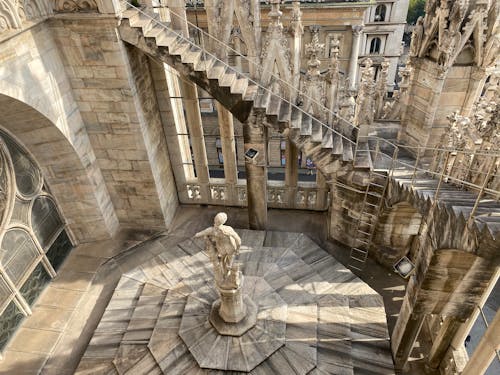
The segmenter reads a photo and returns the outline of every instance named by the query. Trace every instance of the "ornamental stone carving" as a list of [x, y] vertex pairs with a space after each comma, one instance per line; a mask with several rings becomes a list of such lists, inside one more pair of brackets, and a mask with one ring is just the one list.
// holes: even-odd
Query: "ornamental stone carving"
[[292, 82], [291, 52], [289, 47], [288, 40], [284, 34], [283, 27], [281, 20], [282, 12], [280, 9], [280, 0], [271, 0], [271, 10], [268, 14], [270, 20], [261, 54], [261, 74], [260, 79], [262, 84], [270, 86], [273, 92], [289, 98], [291, 88], [289, 83]]
[[226, 187], [224, 186], [211, 186], [210, 189], [211, 193], [211, 197], [213, 200], [217, 200], [221, 201], [226, 200]]
[[322, 121], [326, 121], [325, 114], [326, 95], [325, 90], [326, 83], [325, 79], [320, 72], [320, 65], [321, 63], [319, 58], [322, 54], [326, 45], [319, 42], [319, 26], [314, 25], [310, 27], [312, 35], [312, 39], [311, 43], [307, 43], [305, 47], [306, 53], [308, 57], [307, 66], [307, 71], [301, 85], [301, 94], [299, 94], [299, 102], [302, 102], [304, 110]]
[[364, 63], [364, 67], [361, 71], [361, 77], [358, 95], [356, 99], [356, 106], [354, 118], [354, 125], [358, 126], [361, 125], [370, 125], [374, 122], [375, 106], [374, 96], [375, 92], [374, 72], [371, 59], [367, 58]]
[[426, 4], [425, 17], [418, 19], [413, 31], [410, 48], [410, 54], [411, 58], [426, 57], [438, 63], [438, 78], [443, 79], [450, 68], [464, 50], [473, 52], [473, 63], [477, 66], [486, 67], [494, 64], [499, 49], [498, 36], [498, 26], [489, 28], [487, 22], [491, 7], [496, 7], [495, 2], [476, 2], [472, 8], [469, 0], [428, 0]]
[[92, 12], [98, 10], [98, 5], [96, 0], [56, 0], [54, 6], [54, 10], [57, 12]]
[[197, 200], [201, 199], [200, 185], [188, 185], [186, 186], [188, 198], [193, 200]]
[[0, 0], [0, 32], [15, 29], [20, 29], [25, 21], [32, 21], [44, 18], [50, 16], [52, 13], [52, 8], [49, 0]]

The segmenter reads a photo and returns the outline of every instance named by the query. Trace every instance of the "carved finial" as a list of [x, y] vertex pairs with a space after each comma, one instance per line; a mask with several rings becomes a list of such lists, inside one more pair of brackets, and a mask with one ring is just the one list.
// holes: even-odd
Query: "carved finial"
[[303, 34], [304, 30], [302, 23], [302, 13], [300, 9], [300, 1], [293, 1], [290, 25], [290, 30], [292, 34], [292, 35], [297, 36]]
[[312, 35], [312, 39], [311, 43], [307, 43], [305, 48], [306, 50], [306, 54], [308, 57], [308, 74], [313, 75], [320, 75], [319, 67], [321, 63], [319, 56], [323, 53], [325, 46], [323, 43], [319, 43], [319, 25], [311, 25], [310, 28]]

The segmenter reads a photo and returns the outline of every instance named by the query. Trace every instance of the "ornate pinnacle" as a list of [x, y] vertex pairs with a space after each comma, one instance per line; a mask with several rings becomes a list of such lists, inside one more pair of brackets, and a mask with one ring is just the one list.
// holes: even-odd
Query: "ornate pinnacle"
[[291, 14], [290, 29], [293, 35], [297, 36], [298, 35], [303, 34], [304, 29], [303, 28], [301, 17], [302, 17], [302, 13], [300, 9], [300, 1], [293, 1], [292, 13]]
[[310, 29], [313, 34], [311, 43], [306, 43], [306, 55], [309, 57], [307, 65], [308, 65], [308, 74], [319, 74], [319, 67], [321, 63], [318, 56], [324, 51], [325, 45], [319, 42], [319, 26], [315, 25], [311, 25]]

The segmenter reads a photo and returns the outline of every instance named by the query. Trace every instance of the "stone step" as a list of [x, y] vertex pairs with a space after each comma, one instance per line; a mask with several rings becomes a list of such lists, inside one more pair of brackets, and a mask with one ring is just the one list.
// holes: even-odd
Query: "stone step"
[[303, 113], [302, 117], [302, 121], [300, 129], [300, 135], [303, 136], [308, 136], [312, 135], [312, 117], [309, 115], [305, 113]]
[[328, 149], [332, 149], [333, 152], [333, 133], [330, 129], [326, 129], [324, 132], [323, 138], [321, 144], [322, 148]]
[[236, 74], [233, 70], [228, 67], [227, 67], [224, 73], [219, 79], [219, 86], [221, 87], [225, 87], [230, 88], [237, 78]]
[[200, 57], [202, 54], [202, 50], [198, 47], [193, 46], [183, 54], [181, 58], [182, 62], [186, 64], [194, 64], [199, 61]]
[[248, 79], [244, 77], [242, 77], [236, 79], [231, 86], [230, 90], [232, 94], [236, 94], [241, 95], [245, 94], [246, 91], [248, 86]]
[[295, 129], [299, 129], [301, 128], [303, 112], [297, 107], [293, 105], [292, 110], [290, 124], [290, 128]]
[[323, 136], [323, 126], [320, 121], [313, 117], [312, 122], [311, 129], [312, 133], [311, 136], [311, 140], [314, 142], [322, 142]]
[[177, 32], [168, 30], [158, 35], [155, 39], [156, 45], [160, 47], [168, 47], [174, 43], [180, 35]]
[[199, 72], [208, 72], [215, 63], [217, 60], [213, 57], [202, 53], [199, 57], [197, 62], [193, 63], [193, 67], [194, 71]]
[[273, 94], [273, 95], [270, 96], [270, 100], [268, 105], [266, 107], [266, 115], [271, 116], [278, 116], [280, 111], [280, 105], [285, 104], [279, 96]]
[[223, 63], [219, 61], [215, 61], [214, 63], [207, 72], [207, 78], [211, 80], [217, 80], [217, 82], [221, 76], [225, 73], [226, 67]]
[[287, 123], [289, 127], [290, 122], [291, 112], [291, 107], [290, 103], [283, 101], [282, 100], [280, 107], [280, 109], [278, 117], [278, 121], [282, 123]]
[[258, 91], [258, 86], [252, 83], [249, 83], [247, 88], [243, 96], [243, 100], [246, 101], [253, 101], [256, 99]]
[[342, 152], [343, 150], [342, 159], [343, 161], [348, 162], [353, 160], [353, 147], [354, 145], [346, 139], [344, 138], [342, 138], [343, 147]]
[[181, 56], [190, 49], [192, 45], [188, 42], [182, 37], [178, 37], [176, 40], [172, 45], [168, 47], [169, 51], [169, 54], [173, 55], [177, 55]]
[[165, 29], [162, 27], [158, 25], [154, 25], [151, 29], [143, 33], [146, 38], [152, 38], [156, 39], [160, 35], [165, 32]]

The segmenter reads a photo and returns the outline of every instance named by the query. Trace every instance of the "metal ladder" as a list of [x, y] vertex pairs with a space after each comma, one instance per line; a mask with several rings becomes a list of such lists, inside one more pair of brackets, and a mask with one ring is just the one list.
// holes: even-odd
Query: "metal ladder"
[[[394, 169], [394, 162], [397, 156], [398, 149], [394, 150], [390, 166], [388, 170], [382, 171], [377, 171], [375, 165], [380, 152], [379, 143], [377, 139], [375, 151], [374, 163], [369, 172], [369, 182], [365, 190], [362, 204], [356, 225], [354, 244], [351, 248], [350, 253], [350, 257], [348, 265], [350, 268], [362, 271], [368, 257], [369, 250], [372, 244], [377, 224], [383, 207], [385, 194], [389, 183], [390, 177]], [[365, 152], [371, 153], [370, 148], [363, 150], [356, 149], [356, 153]], [[377, 182], [373, 181], [377, 178]]]

